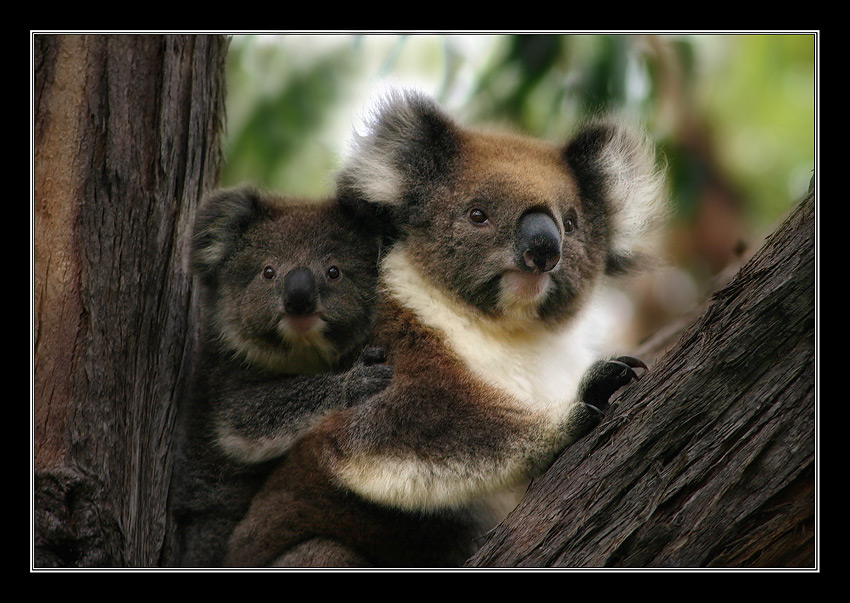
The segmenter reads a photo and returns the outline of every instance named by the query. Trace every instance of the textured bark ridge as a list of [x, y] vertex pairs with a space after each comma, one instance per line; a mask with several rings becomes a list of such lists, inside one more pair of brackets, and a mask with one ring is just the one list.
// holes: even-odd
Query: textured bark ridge
[[34, 255], [33, 282], [34, 562], [35, 567], [154, 566], [162, 559], [168, 528], [167, 507], [175, 401], [183, 384], [193, 343], [193, 294], [183, 255], [192, 216], [202, 194], [214, 187], [218, 176], [224, 91], [223, 63], [228, 41], [220, 36], [35, 35], [33, 40], [34, 78]]
[[815, 559], [815, 202], [810, 195], [728, 284], [715, 294], [709, 306], [637, 384], [622, 393], [596, 432], [564, 452], [550, 470], [533, 484], [522, 504], [492, 532], [481, 550], [466, 564], [471, 567], [655, 567], [668, 568], [735, 567], [814, 567]]

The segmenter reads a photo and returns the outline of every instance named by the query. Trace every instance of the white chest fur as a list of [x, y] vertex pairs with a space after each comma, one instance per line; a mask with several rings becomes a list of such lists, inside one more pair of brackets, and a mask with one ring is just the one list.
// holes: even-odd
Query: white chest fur
[[396, 246], [385, 259], [383, 266], [383, 284], [395, 299], [418, 316], [424, 324], [442, 333], [446, 343], [465, 363], [472, 374], [510, 395], [521, 409], [557, 422], [576, 399], [576, 392], [580, 379], [598, 354], [591, 342], [598, 333], [590, 310], [558, 329], [529, 320], [493, 320], [481, 315], [434, 286], [418, 272], [407, 256], [404, 246]]

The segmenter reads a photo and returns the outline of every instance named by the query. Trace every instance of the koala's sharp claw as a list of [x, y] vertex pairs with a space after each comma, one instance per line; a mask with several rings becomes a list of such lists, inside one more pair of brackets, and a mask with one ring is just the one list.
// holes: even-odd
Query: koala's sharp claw
[[580, 392], [580, 399], [586, 404], [603, 413], [608, 407], [610, 397], [619, 389], [640, 378], [635, 369], [647, 370], [645, 363], [638, 359], [630, 356], [622, 356], [617, 358], [598, 362], [589, 370]]
[[[647, 372], [648, 368], [644, 362], [640, 359], [629, 356], [621, 356], [614, 359], [614, 361], [622, 363], [633, 369], [636, 368], [640, 368]], [[641, 377], [635, 374], [635, 378], [638, 379]]]
[[632, 366], [624, 362], [619, 359], [607, 361], [609, 365], [617, 366], [621, 367], [620, 372], [613, 377], [622, 384], [620, 385], [624, 385], [633, 380], [638, 381], [641, 377], [635, 371]]
[[617, 360], [610, 360], [607, 364], [622, 367], [620, 371], [616, 376], [621, 379], [628, 377], [628, 381], [638, 378], [632, 367], [624, 363]]
[[600, 418], [604, 415], [603, 411], [593, 405], [588, 403], [584, 403], [584, 406], [592, 412], [597, 414]]

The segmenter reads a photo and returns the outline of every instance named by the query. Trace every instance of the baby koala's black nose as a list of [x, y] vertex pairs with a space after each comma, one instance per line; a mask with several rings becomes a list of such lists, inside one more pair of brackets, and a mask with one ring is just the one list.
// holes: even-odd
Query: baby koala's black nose
[[518, 222], [517, 239], [518, 251], [521, 258], [520, 265], [526, 270], [536, 273], [548, 272], [558, 264], [561, 256], [561, 236], [558, 226], [554, 220], [548, 213], [540, 211], [533, 211], [522, 216]]
[[316, 281], [312, 271], [306, 268], [297, 268], [288, 272], [284, 278], [284, 309], [286, 313], [294, 315], [307, 315], [316, 311], [318, 294]]

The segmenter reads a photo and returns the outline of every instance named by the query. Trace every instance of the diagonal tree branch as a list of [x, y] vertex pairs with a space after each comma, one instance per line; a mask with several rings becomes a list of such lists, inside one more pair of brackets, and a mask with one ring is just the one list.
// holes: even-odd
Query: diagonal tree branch
[[495, 530], [467, 565], [473, 567], [813, 567], [815, 563], [815, 349], [815, 202], [810, 194], [729, 284], [716, 293], [707, 309], [636, 385], [624, 392], [612, 406], [604, 423], [584, 440], [566, 450], [547, 473], [534, 483], [520, 506]]

